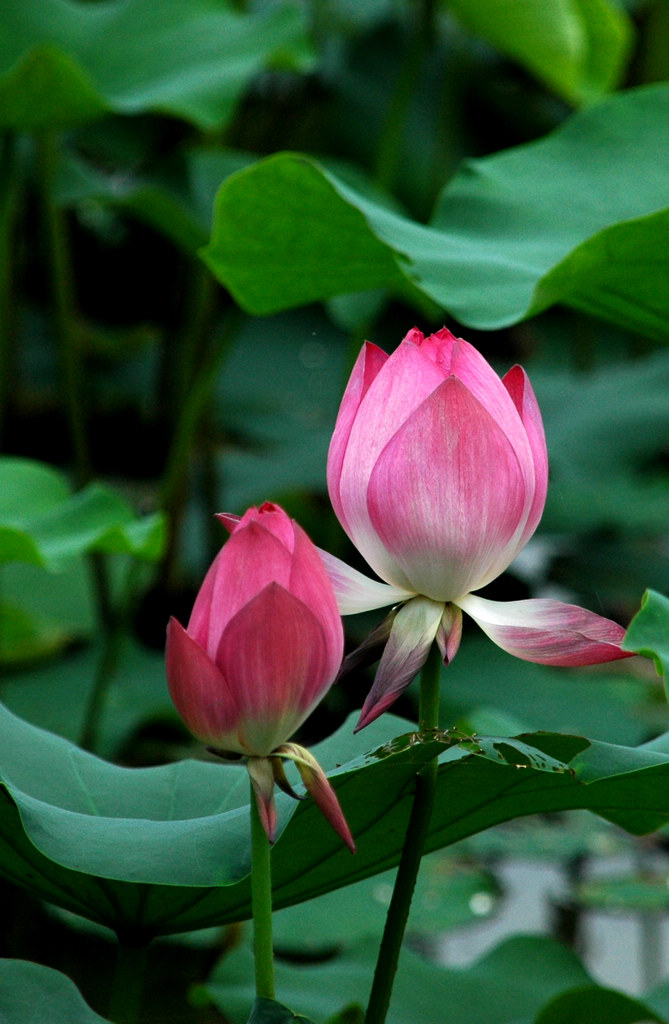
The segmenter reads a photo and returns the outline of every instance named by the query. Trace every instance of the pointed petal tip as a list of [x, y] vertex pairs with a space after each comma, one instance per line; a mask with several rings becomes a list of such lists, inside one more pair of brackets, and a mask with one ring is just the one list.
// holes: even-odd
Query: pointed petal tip
[[224, 526], [229, 533], [232, 534], [241, 520], [241, 516], [230, 513], [216, 513], [215, 516]]
[[366, 701], [362, 709], [357, 723], [353, 730], [355, 734], [369, 725], [383, 714], [391, 705], [394, 701], [394, 696], [391, 699], [375, 702]]
[[354, 841], [335, 791], [327, 778], [325, 772], [314, 756], [307, 749], [296, 744], [292, 743], [282, 745], [281, 752], [283, 756], [287, 756], [294, 760], [306, 789], [328, 822], [352, 853], [357, 852]]

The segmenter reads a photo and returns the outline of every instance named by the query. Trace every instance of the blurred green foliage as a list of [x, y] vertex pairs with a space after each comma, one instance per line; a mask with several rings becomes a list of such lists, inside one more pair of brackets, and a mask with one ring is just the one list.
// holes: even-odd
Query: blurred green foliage
[[[187, 619], [195, 590], [223, 535], [212, 514], [271, 499], [283, 503], [319, 544], [354, 563], [356, 559], [329, 508], [325, 484], [327, 447], [347, 373], [365, 336], [391, 351], [414, 324], [426, 332], [444, 325], [470, 339], [500, 371], [519, 360], [530, 373], [544, 416], [552, 471], [545, 517], [524, 555], [494, 586], [494, 597], [557, 594], [627, 623], [652, 588], [628, 635], [629, 648], [649, 656], [602, 670], [559, 672], [515, 661], [472, 634], [442, 678], [442, 725], [503, 736], [540, 729], [576, 734], [624, 750], [644, 742], [645, 760], [664, 764], [669, 717], [660, 677], [666, 671], [669, 579], [668, 222], [669, 5], [663, 0], [239, 0], [0, 0], [0, 697], [25, 722], [23, 740], [0, 743], [4, 800], [6, 925], [0, 964], [0, 1018], [25, 1024], [40, 992], [54, 1021], [97, 1021], [64, 976], [22, 961], [38, 960], [73, 977], [95, 1009], [105, 1014], [109, 939], [20, 891], [14, 883], [109, 924], [121, 906], [160, 916], [160, 897], [138, 910], [138, 893], [117, 865], [114, 883], [89, 873], [75, 820], [64, 868], [50, 827], [64, 820], [51, 788], [71, 785], [69, 814], [88, 815], [93, 792], [75, 772], [97, 771], [113, 796], [115, 765], [154, 765], [199, 753], [169, 707], [161, 652], [169, 613]], [[446, 970], [406, 952], [392, 1018], [422, 1020], [453, 1019], [570, 1021], [600, 1006], [612, 1022], [668, 1015], [662, 987], [641, 1004], [604, 996], [574, 956], [539, 938], [515, 941], [464, 971]], [[312, 954], [324, 918], [333, 921], [331, 957], [313, 974], [286, 962], [279, 982], [315, 1020], [358, 1020], [373, 961], [368, 935], [378, 930], [380, 877], [277, 915], [277, 936], [290, 957]], [[149, 987], [158, 1018], [189, 1021], [240, 1020], [249, 1004], [249, 952], [233, 930], [176, 949], [202, 978], [224, 951], [211, 981], [186, 1000], [187, 980], [175, 973]], [[439, 862], [439, 928], [473, 920], [472, 895], [497, 896], [490, 863], [471, 865], [473, 845]], [[329, 737], [362, 702], [371, 674], [363, 669], [342, 680], [304, 729], [305, 743]], [[540, 823], [560, 834], [547, 856], [571, 865], [592, 855], [591, 834], [568, 815]], [[194, 784], [181, 825], [187, 865], [188, 827], [215, 767], [199, 764], [172, 772]], [[197, 895], [174, 888], [185, 925], [212, 921], [197, 910]], [[503, 832], [498, 842], [514, 853], [534, 846], [528, 832]], [[346, 622], [351, 647], [379, 620], [369, 614]], [[512, 769], [472, 753], [477, 770], [509, 774]], [[619, 792], [633, 824], [634, 791], [618, 779]], [[366, 899], [368, 930], [346, 929]], [[27, 796], [17, 782], [18, 769], [34, 776]], [[414, 719], [411, 690], [397, 710]], [[123, 832], [123, 806], [109, 816]], [[416, 932], [428, 932], [419, 902]], [[354, 878], [348, 861], [337, 878]]]

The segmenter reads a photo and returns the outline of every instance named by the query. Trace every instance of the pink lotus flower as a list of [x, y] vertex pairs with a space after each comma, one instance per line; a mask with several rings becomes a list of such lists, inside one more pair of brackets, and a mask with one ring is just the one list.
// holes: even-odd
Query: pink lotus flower
[[454, 657], [460, 642], [463, 610], [470, 615], [496, 644], [519, 658], [548, 665], [573, 666], [603, 662], [628, 656], [620, 647], [622, 627], [587, 610], [553, 600], [491, 601], [474, 594], [504, 571], [533, 535], [544, 509], [548, 478], [547, 452], [540, 410], [526, 373], [516, 365], [501, 380], [475, 348], [444, 329], [427, 338], [414, 328], [391, 356], [369, 343], [363, 347], [346, 388], [328, 453], [328, 486], [333, 507], [346, 533], [384, 584], [369, 579], [327, 553], [322, 553], [343, 615], [398, 603], [402, 606], [387, 627], [388, 638], [374, 683], [363, 708], [358, 729], [379, 716], [409, 684], [424, 662], [435, 639], [447, 664]]
[[242, 518], [228, 515], [219, 516], [232, 534], [210, 567], [198, 595], [186, 630], [172, 617], [167, 630], [166, 669], [171, 698], [190, 732], [226, 760], [246, 760], [266, 832], [273, 842], [276, 820], [273, 798], [274, 780], [289, 789], [281, 765], [282, 756], [295, 760], [306, 787], [346, 843], [353, 849], [350, 833], [326, 776], [311, 754], [292, 744], [283, 746], [329, 689], [339, 670], [343, 652], [343, 629], [333, 589], [317, 550], [302, 529], [278, 506], [269, 503], [248, 510]]

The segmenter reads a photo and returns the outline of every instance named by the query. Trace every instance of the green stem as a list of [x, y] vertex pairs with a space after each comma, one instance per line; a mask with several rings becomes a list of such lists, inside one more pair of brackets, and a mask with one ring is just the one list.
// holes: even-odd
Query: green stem
[[240, 318], [239, 310], [232, 310], [228, 315], [227, 321], [209, 347], [194, 375], [190, 388], [184, 398], [173, 432], [173, 438], [162, 483], [161, 504], [167, 515], [167, 532], [166, 549], [162, 566], [162, 582], [169, 588], [173, 583], [180, 531], [188, 494], [190, 461], [196, 438], [211, 399], [212, 392], [219, 374], [222, 361], [236, 335]]
[[[69, 425], [74, 461], [74, 473], [78, 486], [83, 487], [92, 477], [86, 420], [86, 404], [84, 398], [84, 371], [82, 365], [79, 332], [75, 307], [73, 276], [68, 231], [63, 209], [56, 201], [55, 184], [59, 158], [58, 137], [55, 132], [46, 130], [36, 136], [45, 248], [48, 269], [54, 330], [58, 346], [62, 395]], [[117, 617], [113, 609], [106, 557], [93, 551], [88, 558], [97, 604], [97, 615], [100, 631], [104, 639], [104, 646], [84, 727], [83, 742], [89, 748], [93, 746], [104, 693], [116, 662], [116, 654], [119, 643]]]
[[77, 324], [74, 312], [74, 293], [68, 234], [62, 208], [57, 203], [55, 197], [55, 179], [59, 155], [56, 133], [46, 130], [36, 137], [47, 264], [49, 269], [53, 319], [59, 350], [62, 393], [65, 402], [72, 444], [77, 482], [81, 487], [91, 479], [91, 473], [86, 428], [83, 381]]
[[[387, 915], [364, 1024], [384, 1024], [388, 1010], [395, 976], [415, 886], [435, 800], [438, 765], [436, 758], [426, 764], [417, 775], [413, 803], [404, 846]], [[421, 731], [429, 731], [438, 729], [440, 660], [438, 648], [434, 644], [421, 674], [419, 719]]]
[[2, 436], [13, 373], [13, 356], [15, 345], [14, 267], [16, 262], [14, 249], [15, 229], [22, 198], [19, 145], [19, 139], [13, 133], [5, 132], [0, 140], [0, 326], [0, 437]]
[[270, 845], [259, 816], [255, 793], [251, 785], [250, 803], [251, 807], [252, 879], [252, 905], [256, 995], [263, 998], [275, 999], [273, 951], [272, 922], [272, 897]]
[[108, 1015], [113, 1024], [135, 1024], [139, 1023], [148, 947], [143, 945], [138, 947], [119, 943], [111, 991]]
[[115, 608], [111, 602], [106, 560], [102, 554], [92, 552], [89, 559], [96, 581], [96, 591], [98, 595], [98, 620], [101, 626], [102, 648], [86, 709], [78, 743], [85, 750], [95, 751], [99, 741], [100, 724], [104, 711], [106, 695], [119, 663], [135, 598], [137, 578], [140, 568], [139, 561], [133, 560], [129, 565], [124, 583], [124, 591]]
[[403, 129], [409, 108], [422, 75], [424, 61], [431, 48], [434, 32], [435, 0], [416, 0], [417, 12], [412, 33], [388, 108], [376, 158], [376, 182], [387, 191], [392, 190], [400, 157], [403, 135]]

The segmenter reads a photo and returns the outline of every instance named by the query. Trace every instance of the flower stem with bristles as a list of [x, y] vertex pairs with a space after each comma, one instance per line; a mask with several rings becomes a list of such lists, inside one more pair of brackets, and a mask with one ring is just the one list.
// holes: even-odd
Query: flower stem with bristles
[[251, 879], [252, 887], [252, 909], [254, 936], [255, 984], [257, 997], [275, 999], [272, 926], [272, 901], [270, 844], [261, 821], [253, 786], [251, 786], [250, 797], [251, 817], [252, 871]]
[[[405, 930], [435, 799], [438, 765], [436, 758], [427, 763], [416, 776], [414, 798], [404, 846], [387, 915], [364, 1024], [384, 1024], [388, 1010]], [[421, 731], [432, 731], [438, 729], [440, 657], [438, 647], [434, 644], [421, 673], [419, 718]]]

